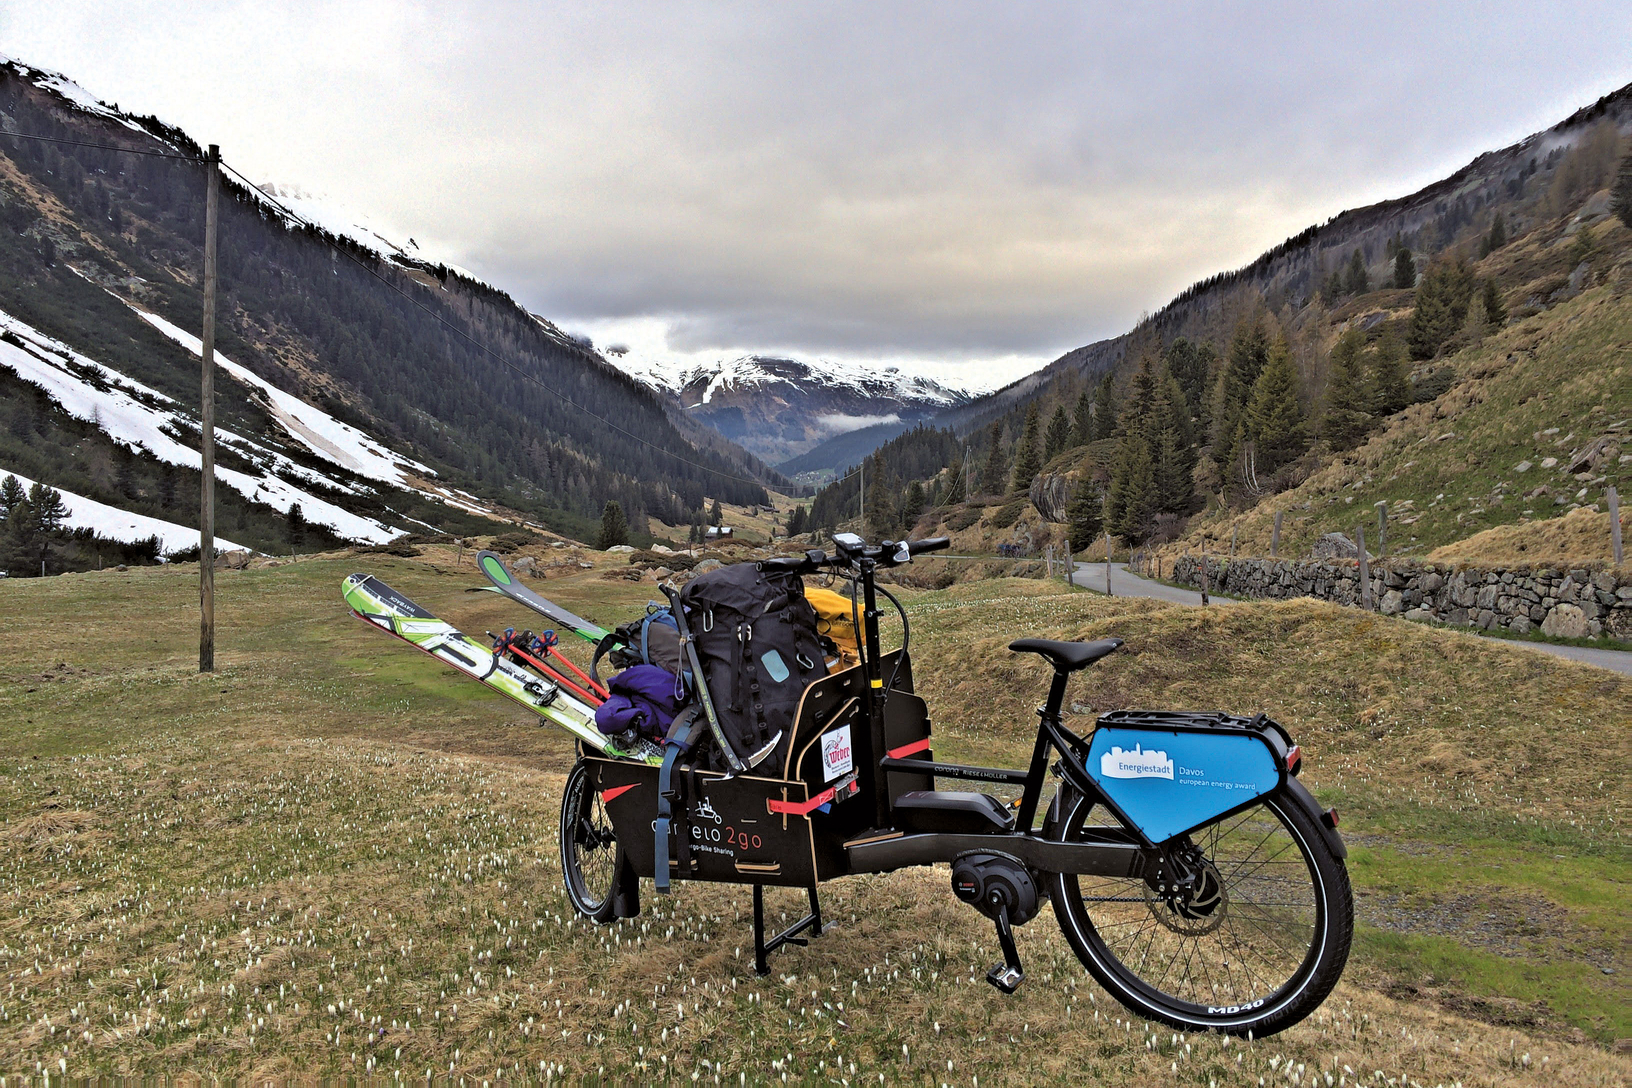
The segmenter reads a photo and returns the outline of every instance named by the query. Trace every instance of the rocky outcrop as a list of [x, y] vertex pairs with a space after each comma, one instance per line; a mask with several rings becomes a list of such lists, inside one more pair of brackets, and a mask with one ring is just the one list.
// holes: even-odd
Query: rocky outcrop
[[[1490, 629], [1503, 628], [1520, 634], [1534, 630], [1555, 637], [1632, 638], [1632, 571], [1542, 567], [1487, 570], [1393, 560], [1370, 565], [1372, 607], [1384, 614]], [[1208, 585], [1212, 591], [1235, 596], [1265, 598], [1314, 597], [1346, 605], [1357, 605], [1362, 597], [1357, 562], [1350, 560], [1289, 560], [1207, 558]], [[1173, 563], [1173, 580], [1199, 587], [1202, 565], [1197, 557], [1185, 556]]]
[[1047, 522], [1064, 523], [1067, 519], [1067, 511], [1076, 483], [1074, 477], [1061, 473], [1042, 473], [1034, 478], [1030, 486], [1028, 496], [1032, 505]]

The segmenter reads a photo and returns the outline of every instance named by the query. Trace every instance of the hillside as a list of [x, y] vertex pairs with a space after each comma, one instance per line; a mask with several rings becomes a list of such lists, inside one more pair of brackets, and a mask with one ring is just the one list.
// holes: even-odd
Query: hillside
[[[328, 537], [374, 539], [405, 531], [473, 531], [496, 515], [583, 534], [609, 498], [620, 501], [640, 532], [649, 516], [685, 524], [714, 496], [741, 503], [763, 502], [774, 473], [491, 286], [340, 221], [321, 226], [290, 217], [280, 201], [227, 175], [221, 205], [217, 349], [227, 358], [217, 382], [217, 419], [223, 435], [220, 524], [226, 534], [260, 549], [282, 543], [292, 502]], [[0, 107], [4, 130], [51, 139], [0, 139], [0, 308], [12, 333], [0, 358], [0, 402], [11, 424], [0, 434], [0, 470], [14, 471], [115, 507], [184, 524], [196, 518], [198, 385], [196, 356], [204, 193], [199, 147], [180, 130], [100, 104], [62, 77], [7, 61], [0, 65]], [[132, 405], [145, 440], [109, 411], [109, 397]]]
[[[822, 888], [831, 933], [776, 954], [770, 979], [751, 973], [747, 889], [680, 884], [671, 900], [646, 894], [642, 917], [603, 929], [569, 921], [555, 841], [562, 778], [573, 757], [565, 734], [348, 616], [337, 595], [344, 574], [368, 569], [470, 630], [497, 629], [519, 617], [501, 598], [464, 592], [477, 576], [447, 548], [421, 561], [337, 556], [218, 577], [219, 673], [199, 677], [189, 567], [0, 583], [0, 913], [0, 1074], [20, 1076], [64, 1060], [68, 1076], [193, 1073], [211, 1079], [444, 1073], [495, 1082], [548, 1073], [565, 1082], [742, 1077], [855, 1083], [979, 1077], [979, 1083], [1292, 1084], [1282, 1067], [1379, 1085], [1405, 1071], [1418, 1084], [1505, 1084], [1525, 1075], [1568, 1086], [1624, 1083], [1632, 1059], [1612, 1048], [1628, 1024], [1627, 735], [1610, 729], [1632, 697], [1626, 679], [1525, 651], [1306, 601], [1195, 610], [1074, 593], [1028, 580], [906, 595], [913, 621], [915, 674], [933, 709], [938, 755], [988, 764], [1024, 763], [1046, 679], [1036, 663], [1003, 649], [1016, 634], [1128, 638], [1128, 646], [1072, 685], [1073, 727], [1114, 706], [1193, 706], [1273, 713], [1304, 744], [1306, 781], [1341, 812], [1360, 924], [1346, 978], [1314, 1018], [1268, 1041], [1183, 1038], [1134, 1022], [1090, 982], [1046, 912], [1017, 934], [1029, 975], [1014, 999], [1001, 998], [978, 977], [996, 956], [989, 923], [949, 894], [944, 867], [837, 881]], [[600, 623], [639, 613], [651, 588], [589, 571], [550, 577], [550, 596]], [[62, 625], [61, 616], [116, 608], [118, 629]], [[774, 888], [766, 897], [773, 919], [803, 900]]]
[[[1394, 513], [1391, 550], [1421, 554], [1495, 527], [1522, 525], [1602, 502], [1605, 486], [1627, 486], [1626, 420], [1632, 417], [1632, 385], [1622, 360], [1631, 305], [1626, 296], [1632, 234], [1612, 211], [1611, 183], [1632, 159], [1632, 88], [1628, 86], [1527, 140], [1480, 157], [1455, 174], [1410, 196], [1342, 214], [1271, 249], [1249, 266], [1199, 282], [1127, 334], [1068, 353], [1036, 375], [935, 417], [966, 441], [986, 507], [1012, 505], [1022, 492], [1046, 520], [1058, 523], [1084, 480], [1099, 492], [1103, 520], [1088, 519], [1090, 538], [1107, 524], [1124, 545], [1190, 548], [1238, 534], [1240, 548], [1268, 550], [1268, 525], [1277, 509], [1287, 516], [1286, 556], [1329, 531], [1352, 531], [1359, 508], [1386, 500]], [[947, 493], [947, 473], [920, 478], [926, 494]], [[898, 516], [911, 506], [902, 489], [890, 500]], [[1049, 436], [1069, 432], [1065, 453]], [[1018, 511], [1000, 517], [998, 527], [1019, 522]], [[1537, 558], [1516, 549], [1509, 562]]]
[[[1199, 546], [1199, 535], [1211, 537], [1213, 550], [1236, 534], [1244, 554], [1268, 554], [1274, 514], [1283, 515], [1281, 555], [1300, 555], [1323, 534], [1366, 528], [1371, 549], [1376, 550], [1376, 502], [1388, 503], [1390, 554], [1423, 556], [1438, 549], [1438, 558], [1497, 558], [1496, 540], [1506, 541], [1503, 558], [1510, 563], [1586, 557], [1586, 543], [1551, 542], [1544, 528], [1578, 509], [1601, 513], [1608, 485], [1626, 495], [1632, 481], [1632, 263], [1616, 264], [1606, 284], [1516, 324], [1443, 360], [1450, 387], [1436, 399], [1411, 406], [1388, 420], [1363, 445], [1332, 457], [1302, 484], [1266, 498], [1241, 513], [1222, 507], [1192, 522], [1192, 533], [1166, 547], [1170, 552]], [[1610, 559], [1607, 520], [1603, 519], [1591, 558], [1600, 562]], [[1632, 233], [1618, 225], [1611, 230], [1622, 251], [1632, 247]], [[1535, 526], [1534, 551], [1520, 529]], [[1477, 536], [1465, 549], [1456, 543]]]

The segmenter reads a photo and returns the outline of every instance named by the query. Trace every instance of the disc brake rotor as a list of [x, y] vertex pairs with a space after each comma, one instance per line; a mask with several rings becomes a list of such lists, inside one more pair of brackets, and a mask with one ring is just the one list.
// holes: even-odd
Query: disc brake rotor
[[1228, 897], [1223, 881], [1215, 865], [1193, 846], [1164, 860], [1161, 873], [1154, 884], [1148, 880], [1141, 885], [1147, 907], [1158, 922], [1171, 931], [1184, 936], [1201, 936], [1211, 933], [1221, 925], [1227, 913]]

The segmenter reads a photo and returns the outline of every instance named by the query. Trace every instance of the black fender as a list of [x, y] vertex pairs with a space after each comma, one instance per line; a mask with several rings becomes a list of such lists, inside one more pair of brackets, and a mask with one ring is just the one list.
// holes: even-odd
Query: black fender
[[1303, 808], [1319, 828], [1328, 845], [1339, 860], [1346, 859], [1347, 855], [1346, 847], [1337, 829], [1328, 823], [1326, 812], [1306, 787], [1298, 779], [1287, 777], [1284, 788], [1285, 793]]

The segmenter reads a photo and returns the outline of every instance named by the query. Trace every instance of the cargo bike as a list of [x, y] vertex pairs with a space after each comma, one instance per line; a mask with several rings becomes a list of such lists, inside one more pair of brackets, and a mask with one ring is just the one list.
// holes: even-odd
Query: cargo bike
[[[577, 912], [600, 923], [637, 914], [643, 877], [665, 893], [676, 879], [752, 885], [755, 970], [767, 975], [770, 952], [823, 934], [818, 885], [841, 877], [938, 864], [950, 866], [952, 893], [992, 921], [1003, 958], [986, 976], [999, 991], [1013, 993], [1025, 976], [1013, 934], [1050, 902], [1063, 934], [1094, 979], [1138, 1015], [1184, 1029], [1264, 1036], [1296, 1024], [1325, 1000], [1346, 964], [1354, 911], [1335, 810], [1323, 810], [1299, 779], [1301, 752], [1284, 728], [1261, 713], [1249, 718], [1220, 713], [1125, 710], [1102, 714], [1086, 738], [1065, 727], [1061, 712], [1070, 679], [1123, 645], [1119, 638], [1077, 642], [1021, 638], [1008, 648], [1040, 657], [1053, 673], [1028, 767], [1010, 769], [948, 762], [935, 757], [929, 708], [913, 690], [908, 614], [876, 574], [948, 545], [946, 539], [873, 543], [842, 533], [831, 556], [819, 550], [757, 564], [768, 578], [831, 572], [850, 581], [860, 661], [805, 687], [788, 737], [757, 756], [732, 751], [691, 628], [706, 621], [667, 588], [696, 699], [676, 729], [703, 742], [669, 744], [664, 761], [632, 759], [581, 741], [563, 799], [560, 840], [568, 896]], [[766, 933], [763, 892], [767, 885], [806, 889], [810, 913], [779, 933]], [[900, 613], [901, 646], [881, 649], [879, 598]], [[1019, 789], [1011, 804], [988, 792], [937, 788], [945, 780]]]

